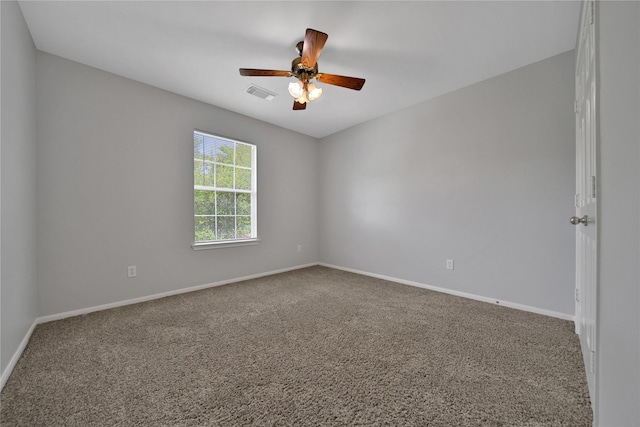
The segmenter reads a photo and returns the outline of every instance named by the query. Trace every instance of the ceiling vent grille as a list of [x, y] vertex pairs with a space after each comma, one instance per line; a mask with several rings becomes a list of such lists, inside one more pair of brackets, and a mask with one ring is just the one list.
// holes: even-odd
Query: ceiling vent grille
[[261, 87], [260, 87], [253, 84], [246, 89], [246, 92], [250, 94], [265, 100], [270, 101], [274, 99], [277, 94]]

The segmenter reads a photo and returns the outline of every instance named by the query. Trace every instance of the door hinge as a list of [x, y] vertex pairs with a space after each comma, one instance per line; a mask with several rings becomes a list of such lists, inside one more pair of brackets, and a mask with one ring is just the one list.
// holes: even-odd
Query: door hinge
[[594, 11], [595, 3], [596, 2], [592, 1], [590, 3], [590, 25], [593, 25], [594, 21]]
[[577, 114], [579, 113], [579, 104], [578, 100], [575, 100], [574, 103], [574, 113]]
[[577, 288], [575, 288], [575, 298], [576, 302], [579, 302], [580, 301], [579, 296], [579, 289]]

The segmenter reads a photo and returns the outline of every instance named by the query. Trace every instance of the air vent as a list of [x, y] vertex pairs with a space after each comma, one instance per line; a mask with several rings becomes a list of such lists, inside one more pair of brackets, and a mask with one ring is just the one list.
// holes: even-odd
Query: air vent
[[253, 84], [247, 88], [246, 92], [250, 94], [265, 100], [270, 101], [274, 99], [277, 94], [268, 90]]

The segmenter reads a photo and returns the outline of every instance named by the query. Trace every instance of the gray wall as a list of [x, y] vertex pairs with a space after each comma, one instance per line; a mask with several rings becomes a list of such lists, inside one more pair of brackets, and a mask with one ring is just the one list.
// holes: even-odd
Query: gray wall
[[[574, 311], [574, 230], [567, 221], [574, 211], [573, 197], [575, 181], [573, 87], [574, 55], [571, 51], [352, 128], [321, 140], [320, 156], [321, 196], [321, 262], [572, 315]], [[445, 270], [445, 261], [448, 257], [455, 260], [455, 271]]]
[[600, 256], [598, 322], [598, 388], [597, 426], [640, 426], [640, 238], [640, 196], [638, 192], [640, 176], [640, 4], [636, 2], [598, 2], [599, 41], [600, 149], [600, 187], [599, 242]]
[[[317, 173], [317, 143], [315, 139], [39, 51], [37, 71], [38, 263], [39, 315], [44, 316], [188, 287], [317, 262], [318, 258]], [[258, 146], [258, 232], [261, 242], [255, 246], [216, 249], [194, 252], [190, 245], [193, 239], [193, 193], [192, 132], [195, 128], [253, 143]], [[127, 265], [137, 265], [137, 278], [127, 279]], [[297, 244], [302, 244], [303, 252], [297, 253]]]
[[2, 374], [37, 316], [36, 281], [36, 179], [35, 158], [36, 136], [36, 51], [18, 4], [14, 2], [2, 1], [0, 5], [1, 23], [1, 85], [2, 89], [1, 110], [1, 135], [0, 164], [1, 198], [0, 220], [1, 234], [1, 318], [0, 367]]

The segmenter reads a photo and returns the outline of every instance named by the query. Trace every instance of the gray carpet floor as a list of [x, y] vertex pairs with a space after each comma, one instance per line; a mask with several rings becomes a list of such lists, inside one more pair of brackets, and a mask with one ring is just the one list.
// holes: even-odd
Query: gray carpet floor
[[499, 426], [590, 426], [593, 422], [579, 343], [570, 322], [322, 267], [314, 267], [38, 325], [28, 345], [1, 394], [0, 426], [176, 426], [285, 425]]

